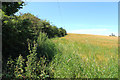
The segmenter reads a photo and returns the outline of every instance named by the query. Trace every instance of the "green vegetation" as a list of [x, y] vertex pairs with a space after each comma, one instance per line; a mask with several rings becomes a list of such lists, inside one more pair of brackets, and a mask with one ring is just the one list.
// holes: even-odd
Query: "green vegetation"
[[[11, 2], [9, 3], [3, 3], [1, 12], [2, 16], [1, 18], [3, 23], [2, 28], [3, 49], [2, 56], [2, 78], [5, 79], [39, 79], [60, 78], [118, 78], [118, 56], [117, 37], [98, 36], [90, 35], [71, 34], [67, 34], [66, 30], [61, 27], [62, 28], [57, 28], [57, 27], [50, 24], [51, 23], [45, 20], [42, 20], [33, 15], [29, 13], [22, 14], [18, 16], [14, 15], [14, 13], [21, 9], [24, 3], [23, 1], [22, 3], [16, 2], [15, 3]], [[11, 11], [9, 11], [12, 8], [16, 9], [10, 12]]]
[[[50, 72], [51, 72], [50, 76], [54, 78], [118, 78], [118, 50], [117, 46], [113, 46], [112, 44], [112, 47], [106, 46], [96, 46], [94, 41], [94, 44], [86, 43], [82, 43], [83, 40], [79, 41], [75, 41], [81, 38], [78, 37], [76, 40], [68, 39], [69, 37], [67, 36], [71, 36], [71, 38], [74, 38], [74, 35], [72, 34], [68, 34], [66, 37], [57, 39], [53, 39], [54, 42], [55, 40], [56, 46], [57, 46], [59, 51], [57, 55], [55, 55], [54, 59], [52, 61], [49, 66], [50, 68]], [[81, 37], [86, 35], [77, 35], [75, 36], [80, 36], [80, 37], [85, 40], [89, 40], [91, 38], [86, 39], [83, 37]], [[105, 39], [102, 41], [110, 40], [110, 38], [109, 39]], [[117, 44], [117, 42], [114, 42], [114, 44]], [[88, 36], [85, 37], [89, 37], [89, 34]], [[99, 38], [101, 39], [100, 36]], [[97, 41], [96, 42], [97, 44]]]
[[[15, 15], [13, 14], [17, 12], [22, 8], [24, 8], [22, 7], [26, 4], [21, 0], [19, 0], [19, 2], [2, 2], [2, 9], [5, 13], [6, 15], [10, 16], [11, 15]], [[16, 1], [17, 1], [18, 0], [16, 0]], [[21, 1], [22, 2], [20, 2], [20, 1]]]
[[47, 63], [48, 63], [46, 58], [44, 56], [42, 57], [38, 57], [37, 54], [39, 53], [36, 53], [37, 49], [37, 43], [34, 42], [34, 45], [31, 45], [29, 42], [28, 47], [28, 49], [30, 54], [28, 56], [27, 54], [27, 59], [24, 59], [21, 55], [21, 53], [18, 58], [14, 59], [13, 60], [10, 56], [7, 62], [6, 66], [3, 71], [3, 79], [44, 79], [48, 77], [49, 77], [48, 72]]
[[[14, 15], [10, 16], [5, 14], [9, 14], [5, 11], [6, 12], [2, 11], [3, 12], [2, 20], [3, 24], [2, 26], [3, 28], [2, 27], [3, 36], [2, 34], [3, 38], [3, 57], [4, 57], [3, 59], [5, 60], [10, 56], [12, 55], [12, 58], [17, 57], [18, 57], [20, 53], [23, 56], [27, 56], [29, 54], [28, 47], [28, 40], [29, 40], [31, 44], [32, 44], [34, 40], [37, 41], [40, 32], [45, 33], [47, 34], [48, 38], [51, 38], [65, 36], [67, 34], [65, 30], [62, 28], [58, 28], [55, 26], [53, 26], [50, 24], [51, 23], [45, 20], [42, 20], [33, 15], [29, 13], [28, 13], [21, 15], [18, 16]], [[8, 4], [7, 3], [3, 3], [3, 9], [4, 11], [4, 8], [8, 8], [9, 7], [4, 7], [4, 6]], [[16, 4], [8, 3], [11, 5], [15, 5], [20, 3], [14, 3]], [[20, 4], [19, 6], [21, 6]]]
[[[24, 6], [24, 2], [3, 2], [2, 5], [2, 11], [0, 8], [1, 13], [2, 27], [2, 44], [3, 42], [2, 51], [2, 66], [3, 78], [14, 78], [12, 79], [18, 78], [22, 76], [22, 78], [44, 78], [47, 76], [48, 73], [49, 72], [44, 69], [46, 65], [44, 64], [48, 64], [48, 62], [46, 63], [47, 60], [51, 61], [53, 56], [56, 54], [56, 50], [55, 46], [53, 42], [51, 42], [50, 38], [61, 37], [67, 35], [66, 30], [61, 27], [62, 28], [57, 28], [57, 27], [50, 24], [51, 23], [45, 20], [42, 20], [33, 15], [29, 13], [22, 14], [18, 16], [14, 15], [17, 12]], [[36, 69], [37, 70], [39, 71], [36, 72]], [[35, 49], [32, 48], [36, 47], [35, 48]], [[18, 59], [18, 60], [15, 59], [19, 58]], [[19, 61], [21, 60], [22, 62]], [[35, 71], [33, 71], [34, 69]], [[37, 46], [34, 46], [35, 45]]]

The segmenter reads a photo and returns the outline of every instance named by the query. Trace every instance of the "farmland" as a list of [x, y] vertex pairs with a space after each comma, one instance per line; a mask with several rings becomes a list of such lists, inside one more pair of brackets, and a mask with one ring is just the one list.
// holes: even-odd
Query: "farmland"
[[[118, 29], [117, 22], [117, 16], [113, 15], [118, 11], [118, 3], [90, 3], [77, 3], [61, 2], [59, 5], [59, 1], [52, 3], [30, 3], [28, 6], [24, 0], [19, 0], [22, 2], [2, 2], [2, 9], [0, 9], [1, 14], [2, 30], [2, 34], [1, 39], [2, 39], [0, 64], [1, 62], [0, 69], [1, 67], [0, 73], [0, 77], [4, 80], [45, 80], [43, 79], [50, 80], [48, 79], [72, 78], [72, 80], [78, 78], [118, 78], [118, 64], [118, 37], [114, 36], [118, 33], [117, 27]], [[108, 34], [112, 32], [111, 36], [101, 36]], [[89, 35], [92, 34], [101, 34], [99, 35]], [[85, 33], [83, 34], [74, 34], [76, 33]], [[113, 9], [113, 6], [117, 7]], [[26, 6], [26, 8], [23, 7]], [[115, 10], [117, 11], [112, 11]]]
[[69, 34], [64, 37], [58, 38], [53, 38], [52, 40], [55, 44], [56, 45], [58, 50], [57, 54], [56, 54], [51, 62], [50, 61], [49, 68], [51, 73], [49, 74], [54, 78], [118, 78], [118, 37], [94, 35], [84, 34], [75, 34], [67, 33]]

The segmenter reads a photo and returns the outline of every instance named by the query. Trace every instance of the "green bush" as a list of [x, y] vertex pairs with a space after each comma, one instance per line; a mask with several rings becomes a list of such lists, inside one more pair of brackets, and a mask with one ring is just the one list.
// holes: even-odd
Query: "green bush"
[[14, 73], [15, 65], [15, 61], [10, 57], [9, 57], [7, 62], [6, 65], [7, 66], [3, 66], [4, 68], [2, 72], [2, 78], [4, 79], [5, 78], [10, 79], [14, 78]]
[[21, 19], [16, 17], [12, 17], [5, 15], [3, 20], [1, 21], [3, 21], [2, 30], [2, 38], [3, 46], [2, 44], [3, 50], [3, 60], [4, 58], [3, 62], [5, 60], [10, 56], [13, 58], [15, 58], [19, 56], [19, 54], [23, 54], [21, 55], [25, 56], [29, 53], [26, 52], [28, 52], [27, 47], [27, 39], [31, 39], [32, 40], [33, 35], [29, 28], [27, 27], [30, 25], [30, 21], [26, 19], [22, 20]]
[[41, 33], [40, 31], [40, 34], [37, 41], [39, 42], [37, 42], [38, 46], [37, 50], [38, 56], [44, 56], [48, 59], [46, 60], [51, 60], [54, 56], [56, 54], [56, 50], [57, 50], [55, 45], [50, 38], [49, 40], [47, 36], [45, 33]]
[[[45, 36], [47, 36], [45, 39], [50, 38], [57, 37], [61, 37], [65, 35], [66, 33], [64, 29], [62, 28], [58, 28], [55, 26], [50, 25], [50, 23], [46, 21], [43, 21], [33, 15], [29, 13], [27, 14], [26, 14], [18, 16], [11, 16], [3, 15], [3, 20], [2, 18], [3, 26], [2, 24], [3, 28], [2, 31], [3, 35], [2, 33], [3, 38], [2, 36], [3, 42], [3, 56], [5, 60], [10, 56], [12, 56], [12, 58], [18, 57], [20, 53], [23, 57], [26, 56], [28, 53], [28, 46], [27, 42], [28, 38], [31, 42], [32, 43], [35, 39], [36, 41], [40, 39], [44, 39], [44, 38], [40, 37], [42, 38], [38, 37], [42, 35], [44, 37], [41, 33], [41, 32], [45, 33]], [[41, 41], [39, 41], [38, 45], [43, 42], [45, 41], [43, 40]]]
[[34, 41], [34, 45], [31, 45], [29, 42], [29, 53], [31, 54], [27, 55], [27, 60], [23, 59], [23, 58], [20, 54], [19, 57], [15, 60], [14, 60], [10, 58], [8, 59], [7, 64], [5, 67], [5, 69], [3, 71], [3, 79], [44, 79], [49, 77], [48, 73], [48, 69], [47, 64], [48, 63], [45, 57], [37, 57], [37, 52], [36, 54], [37, 46], [37, 45]]

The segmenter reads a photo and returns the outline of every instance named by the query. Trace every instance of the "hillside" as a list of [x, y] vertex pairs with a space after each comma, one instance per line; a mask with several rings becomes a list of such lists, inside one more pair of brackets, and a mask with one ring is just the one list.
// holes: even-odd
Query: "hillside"
[[70, 40], [77, 41], [77, 42], [89, 44], [101, 46], [112, 47], [118, 47], [118, 37], [107, 36], [97, 35], [83, 34], [74, 34], [68, 33], [70, 34], [63, 38]]
[[58, 38], [53, 39], [53, 40], [56, 44], [56, 45], [59, 49], [60, 53], [56, 54], [52, 62], [51, 63], [51, 73], [54, 73], [54, 78], [90, 78], [117, 78], [118, 76], [118, 37], [114, 37], [104, 36], [97, 35], [79, 34], [71, 34], [69, 33], [68, 35], [64, 37]]

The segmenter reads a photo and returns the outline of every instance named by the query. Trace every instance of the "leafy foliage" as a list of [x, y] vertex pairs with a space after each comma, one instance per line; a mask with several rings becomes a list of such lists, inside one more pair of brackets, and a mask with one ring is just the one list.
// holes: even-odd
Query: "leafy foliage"
[[25, 59], [23, 59], [23, 58], [20, 54], [18, 58], [16, 61], [15, 69], [14, 73], [16, 78], [18, 78], [18, 79], [23, 77], [24, 75], [24, 70], [25, 62], [24, 64]]
[[[11, 57], [9, 57], [6, 65], [4, 65], [5, 68], [3, 69], [3, 71], [2, 71], [2, 78], [9, 78], [9, 79], [12, 79], [14, 75], [13, 75], [14, 74], [15, 64], [14, 60]], [[3, 65], [2, 66], [3, 66]]]
[[[5, 69], [3, 71], [3, 79], [44, 79], [49, 77], [48, 72], [47, 63], [46, 65], [47, 61], [46, 58], [40, 57], [38, 59], [37, 55], [36, 50], [37, 52], [37, 45], [36, 43], [32, 43], [35, 45], [33, 47], [30, 43], [28, 46], [29, 46], [29, 50], [30, 54], [28, 55], [27, 56], [27, 60], [23, 59], [23, 58], [20, 54], [18, 58], [16, 58], [16, 60], [11, 59], [13, 58], [9, 58], [9, 60], [7, 62], [7, 67], [5, 67]], [[31, 48], [33, 49], [30, 49]]]
[[31, 52], [30, 46], [29, 44], [29, 49], [30, 55], [27, 56], [27, 62], [26, 63], [27, 67], [25, 68], [26, 70], [26, 75], [29, 79], [30, 78], [36, 79], [37, 78], [36, 71], [37, 65], [36, 67], [37, 63], [37, 58], [36, 54], [37, 56], [36, 49], [36, 45], [35, 43], [32, 49], [32, 50]]
[[55, 26], [53, 26], [50, 24], [51, 23], [45, 20], [42, 20], [33, 15], [29, 13], [26, 13], [20, 16], [22, 17], [20, 18], [25, 19], [29, 19], [30, 20], [32, 24], [31, 23], [30, 28], [32, 28], [32, 29], [36, 35], [39, 35], [39, 32], [42, 32], [47, 33], [48, 38], [59, 37], [61, 37], [67, 35], [67, 34], [66, 30], [61, 27], [62, 28], [58, 28]]
[[9, 15], [14, 15], [14, 13], [18, 12], [20, 8], [21, 9], [24, 5], [24, 2], [22, 1], [20, 2], [2, 2], [2, 9], [5, 13], [6, 15], [11, 16]]
[[0, 18], [2, 21], [2, 40], [3, 44], [2, 46], [3, 50], [2, 54], [3, 58], [3, 79], [5, 78], [10, 79], [44, 79], [50, 77], [48, 74], [49, 74], [48, 64], [49, 62], [47, 61], [51, 61], [54, 56], [57, 52], [56, 46], [55, 45], [50, 38], [59, 37], [61, 37], [67, 35], [67, 34], [66, 30], [62, 28], [58, 28], [55, 26], [51, 25], [49, 21], [39, 19], [39, 18], [29, 13], [22, 14], [18, 16], [14, 15], [17, 12], [24, 6], [24, 2], [3, 2], [2, 5], [2, 11], [0, 8], [1, 15], [0, 13]]
[[27, 40], [29, 39], [31, 42], [31, 43], [35, 40], [36, 42], [39, 37], [40, 33], [41, 32], [46, 33], [49, 39], [50, 38], [57, 37], [57, 36], [61, 37], [65, 35], [66, 35], [66, 31], [62, 28], [58, 28], [55, 26], [50, 25], [50, 23], [46, 21], [41, 20], [33, 15], [29, 13], [27, 14], [26, 14], [18, 16], [11, 16], [3, 15], [3, 20], [2, 18], [3, 26], [2, 24], [3, 28], [3, 45], [4, 43], [3, 48], [3, 56], [6, 60], [8, 57], [8, 56], [12, 55], [12, 57], [18, 57], [20, 53], [21, 54], [24, 56], [26, 56], [28, 52]]
[[[32, 39], [32, 31], [29, 30], [28, 25], [29, 25], [31, 24], [29, 20], [26, 19], [22, 20], [20, 18], [8, 16], [6, 14], [3, 19], [3, 23], [2, 27], [3, 27], [2, 31], [3, 35], [2, 33], [3, 39], [2, 37], [3, 41], [3, 47], [2, 45], [3, 49], [3, 55], [4, 59], [7, 59], [9, 55], [10, 56], [11, 54], [12, 58], [15, 57], [19, 56], [19, 54], [25, 55], [27, 54], [24, 54], [28, 52], [27, 49], [28, 49], [27, 46], [27, 39]], [[17, 52], [18, 54], [16, 54]]]

